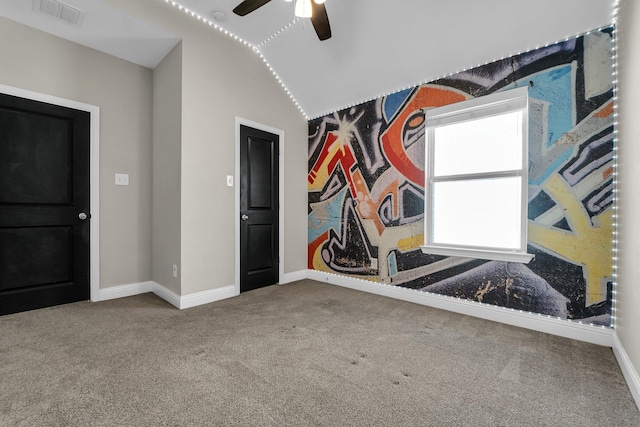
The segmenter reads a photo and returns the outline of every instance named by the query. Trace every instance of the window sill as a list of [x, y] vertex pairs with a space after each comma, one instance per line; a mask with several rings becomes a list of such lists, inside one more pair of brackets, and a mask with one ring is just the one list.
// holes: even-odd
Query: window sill
[[510, 252], [489, 250], [456, 248], [431, 246], [422, 246], [421, 249], [423, 253], [428, 254], [450, 256], [462, 257], [478, 259], [482, 259], [522, 263], [526, 264], [533, 259], [534, 255], [523, 252]]

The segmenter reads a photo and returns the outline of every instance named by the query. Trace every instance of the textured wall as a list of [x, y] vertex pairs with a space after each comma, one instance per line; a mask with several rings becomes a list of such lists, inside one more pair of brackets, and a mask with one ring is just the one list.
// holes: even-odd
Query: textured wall
[[[565, 318], [582, 319], [605, 325], [610, 325], [612, 261], [613, 117], [612, 82], [612, 31], [607, 29], [489, 64], [312, 120], [309, 124], [308, 225], [308, 268], [380, 282]], [[424, 119], [422, 110], [521, 86], [529, 86], [529, 156], [528, 251], [536, 256], [529, 264], [522, 264], [422, 254], [424, 205]], [[499, 206], [478, 206], [478, 209], [499, 209]]]

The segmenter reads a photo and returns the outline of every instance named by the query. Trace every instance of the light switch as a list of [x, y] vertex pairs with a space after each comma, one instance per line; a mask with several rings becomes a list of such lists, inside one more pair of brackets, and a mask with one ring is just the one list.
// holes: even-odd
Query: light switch
[[129, 175], [127, 174], [122, 174], [116, 173], [115, 176], [115, 184], [118, 185], [126, 186], [129, 185]]
[[228, 175], [227, 178], [227, 186], [232, 187], [233, 185], [233, 177], [232, 175]]

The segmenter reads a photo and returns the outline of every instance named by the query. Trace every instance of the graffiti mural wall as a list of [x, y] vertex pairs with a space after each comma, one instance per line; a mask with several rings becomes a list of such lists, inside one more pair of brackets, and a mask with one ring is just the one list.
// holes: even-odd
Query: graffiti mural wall
[[[564, 318], [577, 319], [608, 326], [611, 320], [613, 173], [613, 126], [612, 29], [605, 29], [473, 69], [312, 120], [309, 124], [308, 223], [308, 268], [404, 287]], [[425, 187], [424, 182], [424, 110], [521, 86], [529, 87], [529, 156], [528, 251], [536, 256], [527, 264], [427, 255], [422, 253]], [[499, 209], [499, 206], [477, 206], [478, 210]]]

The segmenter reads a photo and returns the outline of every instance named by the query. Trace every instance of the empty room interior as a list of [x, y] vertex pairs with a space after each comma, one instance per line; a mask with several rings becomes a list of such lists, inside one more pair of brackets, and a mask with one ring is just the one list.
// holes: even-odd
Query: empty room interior
[[640, 217], [640, 140], [640, 82], [640, 4], [633, 0], [463, 0], [458, 2], [355, 0], [0, 0], [0, 351], [0, 425], [640, 425], [640, 229], [633, 219]]

